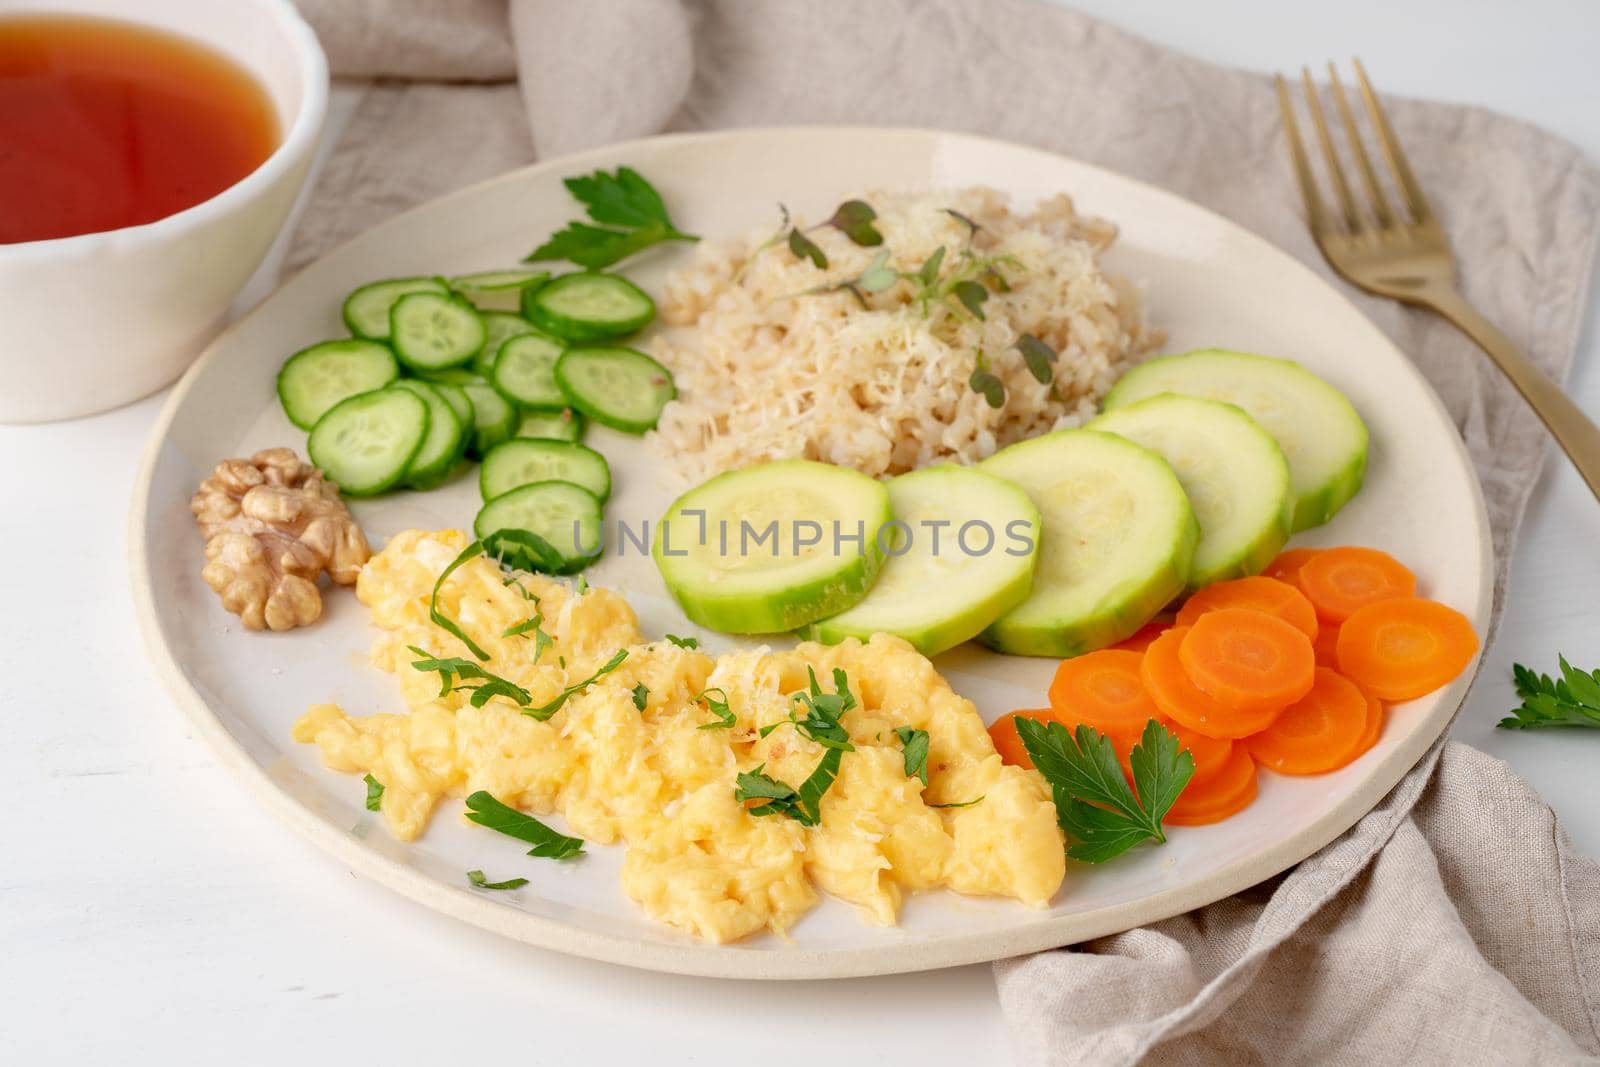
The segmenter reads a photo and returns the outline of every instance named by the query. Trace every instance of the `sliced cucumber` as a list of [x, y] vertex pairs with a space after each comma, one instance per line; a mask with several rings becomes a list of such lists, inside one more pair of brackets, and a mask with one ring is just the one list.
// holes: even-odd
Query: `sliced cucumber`
[[586, 426], [583, 415], [567, 407], [559, 412], [528, 412], [523, 414], [514, 435], [519, 438], [540, 438], [576, 442], [582, 439]]
[[556, 383], [571, 405], [596, 422], [627, 433], [640, 434], [654, 428], [662, 410], [677, 395], [671, 372], [654, 359], [634, 349], [615, 347], [578, 347], [567, 350], [556, 363], [554, 374]]
[[885, 536], [886, 559], [877, 582], [857, 606], [808, 626], [807, 635], [829, 644], [854, 636], [864, 641], [879, 632], [896, 634], [930, 657], [978, 635], [988, 625], [1026, 599], [1031, 587], [1041, 526], [1040, 513], [1023, 489], [973, 468], [939, 466], [906, 474], [888, 481], [887, 488], [895, 522], [894, 537]]
[[559, 561], [550, 561], [517, 549], [512, 538], [503, 539], [496, 547], [512, 563], [525, 569], [565, 574], [577, 572], [598, 558], [603, 549], [602, 513], [600, 501], [584, 488], [566, 481], [546, 481], [518, 487], [492, 499], [480, 510], [474, 524], [475, 536], [490, 543], [496, 535], [506, 531], [523, 531], [534, 535], [556, 552]]
[[469, 302], [454, 296], [427, 292], [403, 295], [391, 308], [391, 344], [397, 356], [408, 368], [421, 372], [434, 372], [468, 363], [483, 347], [487, 331], [481, 318]]
[[460, 386], [472, 402], [474, 409], [474, 427], [469, 449], [470, 454], [481, 459], [495, 446], [511, 438], [518, 420], [516, 409], [486, 382], [479, 379]]
[[466, 425], [441, 390], [450, 386], [434, 385], [415, 379], [403, 379], [393, 383], [389, 388], [406, 390], [420, 397], [429, 406], [429, 429], [422, 445], [412, 459], [403, 482], [408, 488], [422, 490], [434, 488], [447, 480], [464, 454], [469, 438]]
[[345, 300], [342, 308], [343, 320], [356, 337], [387, 341], [391, 332], [390, 313], [393, 305], [402, 297], [408, 294], [422, 292], [445, 294], [449, 289], [441, 279], [429, 277], [411, 277], [379, 281], [357, 288]]
[[495, 359], [504, 342], [512, 337], [535, 332], [535, 328], [518, 314], [498, 311], [487, 311], [480, 313], [485, 325], [486, 335], [484, 346], [473, 360], [473, 370], [486, 379], [490, 377]]
[[566, 398], [556, 383], [554, 369], [565, 348], [560, 342], [544, 334], [531, 331], [506, 340], [493, 363], [491, 382], [500, 393], [519, 407], [536, 410], [559, 411], [567, 406]]
[[482, 310], [513, 311], [519, 306], [521, 291], [539, 286], [549, 279], [549, 271], [513, 270], [482, 271], [454, 277], [449, 280], [450, 287], [465, 296]]
[[428, 380], [429, 384], [440, 393], [456, 414], [464, 429], [468, 438], [475, 423], [474, 406], [464, 389], [460, 385], [442, 381]]
[[1361, 488], [1368, 452], [1368, 430], [1344, 395], [1293, 361], [1218, 349], [1207, 349], [1148, 361], [1125, 375], [1104, 399], [1107, 412], [1161, 393], [1176, 393], [1235, 404], [1257, 421], [1278, 443], [1288, 462], [1294, 500], [1293, 530], [1297, 531], [1325, 523]]
[[690, 620], [714, 630], [731, 633], [773, 633], [786, 631], [839, 613], [859, 602], [875, 582], [882, 559], [878, 533], [891, 519], [889, 495], [883, 484], [856, 471], [808, 460], [784, 460], [722, 474], [679, 497], [657, 525], [652, 553], [667, 586]]
[[609, 497], [611, 489], [611, 472], [604, 457], [584, 445], [560, 441], [515, 438], [495, 446], [483, 459], [479, 475], [481, 496], [486, 502], [523, 485], [552, 480], [567, 481], [585, 488], [603, 503]]
[[405, 476], [428, 435], [430, 420], [429, 405], [414, 393], [388, 387], [348, 398], [325, 413], [312, 430], [308, 442], [309, 457], [346, 494], [356, 496], [376, 494], [397, 485]]
[[399, 376], [399, 367], [390, 349], [381, 343], [360, 339], [349, 339], [323, 342], [295, 352], [283, 365], [277, 379], [277, 392], [285, 414], [299, 429], [310, 430], [326, 411], [348, 397], [381, 388]]
[[571, 343], [584, 343], [622, 338], [639, 331], [655, 317], [655, 305], [649, 296], [631, 282], [617, 275], [594, 272], [580, 272], [560, 276], [540, 287], [523, 290], [521, 305], [524, 317], [546, 332]]
[[1098, 649], [1128, 636], [1184, 590], [1199, 532], [1191, 506], [1171, 466], [1157, 454], [1117, 436], [1088, 430], [1060, 430], [1013, 445], [983, 461], [978, 468], [1021, 486], [1039, 509], [1044, 524], [1030, 597], [988, 627], [979, 639], [999, 651], [1022, 655], [1067, 657]]
[[1194, 511], [1200, 530], [1188, 581], [1191, 591], [1220, 580], [1260, 573], [1288, 541], [1294, 508], [1288, 465], [1278, 444], [1251, 418], [1234, 405], [1166, 393], [1115, 409], [1091, 421], [1086, 428], [1123, 436], [1161, 455], [1173, 467]]

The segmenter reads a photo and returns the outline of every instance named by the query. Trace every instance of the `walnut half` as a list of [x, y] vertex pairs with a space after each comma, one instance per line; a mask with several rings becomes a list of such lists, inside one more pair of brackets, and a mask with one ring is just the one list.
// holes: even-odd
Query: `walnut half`
[[351, 585], [372, 553], [363, 533], [341, 499], [337, 487], [325, 481], [321, 472], [286, 448], [272, 448], [245, 459], [224, 459], [200, 485], [190, 505], [206, 542], [203, 580], [220, 595], [225, 609], [239, 616], [247, 629], [283, 631], [314, 622], [321, 616], [322, 603], [316, 580], [325, 570], [336, 584]]

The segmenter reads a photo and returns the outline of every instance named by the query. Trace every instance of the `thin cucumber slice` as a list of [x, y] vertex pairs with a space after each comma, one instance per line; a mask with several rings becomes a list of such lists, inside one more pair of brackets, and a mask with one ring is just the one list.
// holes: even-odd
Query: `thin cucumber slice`
[[1293, 361], [1219, 349], [1207, 349], [1148, 361], [1125, 375], [1105, 398], [1105, 410], [1110, 411], [1161, 393], [1175, 393], [1230, 403], [1244, 410], [1276, 440], [1288, 462], [1294, 500], [1293, 531], [1299, 531], [1324, 523], [1357, 493], [1363, 481], [1368, 455], [1368, 430], [1346, 396]]
[[398, 358], [410, 369], [425, 372], [460, 366], [471, 361], [485, 345], [486, 329], [482, 319], [468, 301], [428, 291], [403, 295], [391, 308], [391, 344]]
[[519, 438], [540, 438], [576, 442], [582, 439], [586, 427], [585, 416], [567, 407], [559, 412], [528, 412], [523, 414], [514, 435]]
[[580, 272], [560, 276], [540, 287], [523, 290], [521, 305], [524, 317], [546, 332], [571, 343], [584, 343], [624, 338], [640, 330], [654, 318], [656, 309], [651, 298], [631, 282], [617, 275], [594, 272]]
[[483, 459], [479, 475], [481, 496], [486, 502], [520, 486], [545, 481], [567, 481], [585, 488], [603, 503], [609, 497], [612, 483], [610, 468], [603, 456], [584, 445], [560, 441], [515, 438], [495, 446]]
[[309, 458], [346, 494], [356, 496], [377, 494], [400, 483], [427, 437], [430, 424], [429, 406], [422, 398], [410, 392], [388, 387], [346, 399], [323, 415], [311, 432], [308, 443]]
[[1234, 405], [1166, 393], [1116, 409], [1091, 421], [1086, 428], [1121, 436], [1160, 454], [1173, 467], [1194, 511], [1200, 530], [1188, 581], [1191, 591], [1224, 579], [1260, 573], [1288, 541], [1293, 512], [1288, 465], [1277, 443], [1251, 418]]
[[460, 385], [447, 382], [429, 380], [429, 384], [444, 397], [457, 416], [469, 438], [471, 430], [475, 423], [474, 404]]
[[883, 558], [878, 537], [892, 516], [888, 491], [882, 483], [853, 470], [807, 460], [784, 460], [722, 474], [681, 496], [672, 504], [656, 529], [652, 553], [667, 587], [692, 622], [726, 633], [778, 633], [835, 615], [858, 603], [875, 582]]
[[558, 560], [546, 560], [517, 549], [512, 538], [504, 538], [495, 548], [512, 564], [526, 569], [565, 574], [578, 572], [598, 558], [603, 549], [602, 513], [600, 500], [580, 486], [564, 481], [545, 481], [516, 488], [487, 502], [478, 514], [474, 524], [475, 536], [492, 544], [495, 535], [507, 531], [524, 531], [534, 535], [556, 552]]
[[474, 405], [474, 423], [472, 439], [469, 445], [469, 454], [481, 458], [495, 446], [511, 438], [517, 423], [517, 410], [487, 383], [480, 379], [473, 382], [464, 383], [460, 386]]
[[522, 269], [505, 269], [484, 271], [455, 276], [449, 279], [449, 287], [470, 297], [477, 294], [520, 290], [539, 285], [550, 279], [549, 271], [533, 271]]
[[501, 346], [512, 337], [535, 332], [535, 328], [520, 315], [501, 311], [486, 311], [481, 313], [484, 322], [486, 334], [484, 346], [473, 360], [472, 366], [474, 371], [486, 379], [490, 377], [495, 359]]
[[998, 651], [1019, 655], [1065, 657], [1096, 650], [1130, 635], [1185, 589], [1199, 530], [1191, 506], [1171, 466], [1157, 454], [1117, 436], [1089, 430], [1061, 430], [1012, 445], [979, 464], [979, 469], [1012, 482], [1025, 491], [1042, 513], [1043, 529], [1030, 597], [990, 625], [979, 639]]
[[676, 397], [675, 383], [670, 372], [654, 359], [634, 349], [615, 347], [581, 347], [568, 349], [556, 363], [554, 374], [556, 383], [570, 404], [595, 422], [627, 433], [640, 434], [654, 428], [665, 405]]
[[406, 390], [423, 399], [429, 408], [429, 429], [422, 445], [412, 459], [404, 479], [406, 487], [418, 490], [432, 489], [445, 482], [463, 456], [469, 439], [466, 426], [441, 390], [452, 387], [434, 385], [415, 379], [403, 379], [393, 383], [389, 388]]
[[277, 379], [277, 392], [285, 414], [299, 429], [310, 430], [326, 411], [348, 397], [381, 388], [399, 376], [399, 367], [390, 349], [381, 343], [360, 339], [349, 339], [323, 342], [301, 350], [284, 362]]
[[877, 581], [865, 598], [851, 609], [811, 625], [806, 635], [829, 644], [854, 636], [864, 641], [880, 631], [900, 636], [929, 657], [972, 638], [1026, 599], [1031, 589], [1041, 525], [1040, 512], [1021, 488], [972, 467], [939, 466], [902, 475], [886, 483], [895, 521], [893, 540], [886, 536], [886, 558]]
[[507, 339], [494, 360], [490, 381], [496, 390], [520, 408], [550, 411], [559, 411], [567, 406], [567, 400], [555, 381], [554, 368], [564, 350], [562, 343], [541, 333], [531, 332]]
[[378, 281], [358, 288], [347, 297], [342, 308], [343, 319], [354, 336], [377, 340], [388, 340], [391, 331], [390, 314], [393, 305], [402, 297], [410, 293], [427, 292], [443, 294], [448, 292], [448, 287], [440, 279], [429, 277], [412, 277]]

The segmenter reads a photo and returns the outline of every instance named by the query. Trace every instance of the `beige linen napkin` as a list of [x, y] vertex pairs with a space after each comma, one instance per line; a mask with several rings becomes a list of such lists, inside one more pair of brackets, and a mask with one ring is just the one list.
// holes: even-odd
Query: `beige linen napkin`
[[[510, 11], [494, 0], [300, 0], [329, 45], [337, 73], [385, 78], [366, 93], [299, 226], [290, 262], [300, 264], [400, 208], [543, 156], [667, 130], [810, 123], [919, 125], [971, 131], [1043, 146], [1165, 186], [1241, 222], [1327, 275], [1302, 222], [1268, 80], [1175, 54], [1078, 14], [1021, 0], [603, 0], [511, 0]], [[1438, 745], [1368, 817], [1323, 852], [1256, 890], [1145, 929], [997, 965], [997, 980], [1017, 1053], [1028, 1063], [1204, 1062], [1222, 1057], [1265, 1062], [1550, 1062], [1600, 1054], [1600, 868], [1572, 853], [1550, 810], [1500, 763], [1458, 744]], [[1550, 373], [1563, 378], [1572, 358], [1600, 223], [1600, 175], [1572, 146], [1534, 127], [1477, 109], [1393, 99], [1392, 119], [1455, 244], [1467, 296]], [[1483, 484], [1497, 548], [1497, 607], [1511, 546], [1545, 447], [1541, 426], [1477, 349], [1441, 320], [1357, 293], [1337, 282], [1426, 373], [1461, 429]]]

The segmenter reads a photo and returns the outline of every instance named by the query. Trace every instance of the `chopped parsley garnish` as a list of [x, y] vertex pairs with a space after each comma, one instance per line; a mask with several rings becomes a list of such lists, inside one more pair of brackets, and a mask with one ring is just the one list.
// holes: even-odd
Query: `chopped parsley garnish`
[[927, 806], [936, 809], [955, 809], [973, 806], [986, 798], [986, 794], [968, 801], [937, 804], [931, 804]]
[[[847, 731], [840, 721], [844, 713], [857, 706], [849, 687], [846, 672], [838, 668], [833, 671], [835, 693], [826, 693], [820, 687], [813, 669], [808, 666], [808, 690], [791, 694], [790, 718], [762, 727], [760, 734], [763, 738], [785, 723], [792, 723], [801, 734], [826, 748], [816, 768], [797, 789], [765, 774], [763, 764], [753, 771], [741, 773], [736, 780], [735, 798], [740, 801], [761, 800], [766, 802], [749, 809], [752, 816], [785, 815], [807, 826], [815, 826], [820, 820], [820, 800], [835, 781], [843, 752], [854, 751]], [[804, 716], [796, 715], [795, 703], [805, 710]]]
[[531, 634], [535, 643], [534, 652], [534, 662], [537, 663], [547, 649], [553, 644], [553, 640], [542, 628], [542, 614], [537, 614], [521, 623], [508, 628], [502, 633], [502, 637], [507, 638], [519, 636], [526, 638]]
[[540, 858], [565, 859], [582, 853], [584, 843], [581, 839], [561, 834], [535, 818], [501, 803], [487, 792], [479, 790], [466, 798], [467, 818], [477, 824], [535, 846], [527, 855]]
[[[434, 657], [425, 650], [415, 646], [407, 646], [410, 651], [421, 658], [411, 663], [413, 668], [423, 672], [439, 672], [441, 679], [440, 698], [454, 691], [472, 691], [469, 701], [473, 707], [483, 707], [491, 697], [498, 695], [509, 699], [524, 709], [532, 699], [529, 692], [509, 680], [486, 670], [469, 660], [457, 657]], [[477, 684], [464, 684], [467, 679], [477, 680]]]
[[519, 877], [502, 881], [488, 882], [482, 870], [475, 869], [466, 872], [470, 884], [477, 888], [489, 890], [512, 890], [520, 888], [528, 884], [528, 879]]
[[627, 657], [628, 653], [626, 649], [620, 649], [588, 678], [565, 688], [550, 702], [536, 707], [528, 706], [528, 700], [523, 701], [522, 713], [542, 721], [548, 720], [561, 708], [570, 697], [582, 691], [605, 675], [615, 670]]
[[637, 710], [642, 713], [646, 710], [650, 693], [650, 690], [641, 682], [634, 686], [631, 691], [632, 701]]
[[676, 229], [657, 190], [636, 171], [623, 165], [612, 175], [600, 169], [590, 175], [565, 179], [564, 186], [584, 206], [591, 223], [574, 220], [527, 256], [524, 261], [567, 260], [594, 271], [609, 266], [655, 244], [668, 241], [699, 241], [698, 237]]
[[367, 810], [376, 812], [381, 810], [381, 802], [385, 789], [384, 785], [376, 779], [369, 772], [363, 776], [367, 788], [365, 804]]
[[1067, 851], [1072, 858], [1091, 863], [1104, 862], [1145, 841], [1165, 842], [1161, 821], [1194, 774], [1194, 758], [1181, 748], [1178, 738], [1154, 719], [1148, 720], [1140, 741], [1131, 749], [1130, 762], [1134, 786], [1130, 788], [1111, 741], [1087, 725], [1079, 724], [1074, 734], [1059, 722], [1040, 722], [1020, 715], [1014, 722], [1026, 750], [1052, 789], [1060, 826], [1072, 841]]
[[440, 591], [444, 583], [453, 572], [469, 560], [483, 553], [484, 547], [482, 541], [473, 541], [440, 573], [433, 587], [429, 603], [429, 617], [432, 622], [459, 639], [478, 660], [486, 662], [492, 657], [470, 638], [459, 625], [439, 611], [438, 602]]
[[1561, 727], [1581, 727], [1600, 728], [1600, 670], [1588, 672], [1575, 668], [1562, 656], [1557, 656], [1562, 677], [1555, 679], [1535, 672], [1521, 664], [1513, 664], [1515, 690], [1522, 703], [1496, 725], [1508, 729], [1527, 729]]
[[699, 644], [698, 639], [692, 636], [688, 637], [682, 637], [669, 633], [664, 635], [664, 639], [673, 645], [680, 648], [694, 650], [699, 649]]
[[929, 743], [929, 735], [927, 731], [907, 726], [895, 728], [894, 733], [902, 743], [904, 766], [906, 776], [919, 778], [925, 787], [929, 782], [927, 766]]
[[692, 699], [692, 703], [704, 703], [718, 721], [701, 725], [697, 728], [703, 730], [716, 729], [729, 729], [736, 725], [737, 717], [730, 707], [726, 692], [720, 688], [710, 688], [703, 691]]

